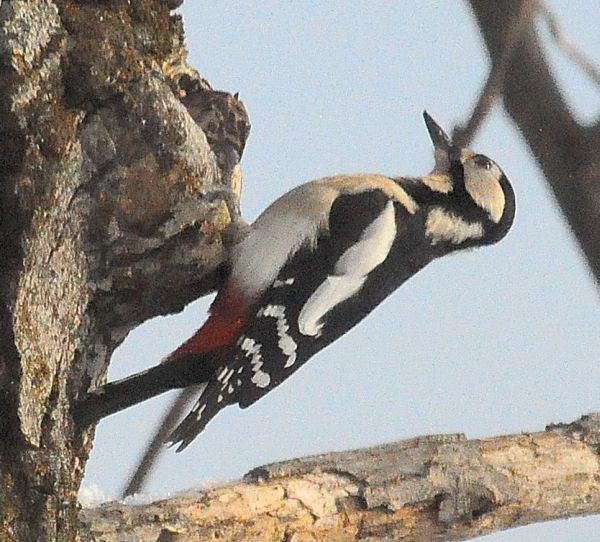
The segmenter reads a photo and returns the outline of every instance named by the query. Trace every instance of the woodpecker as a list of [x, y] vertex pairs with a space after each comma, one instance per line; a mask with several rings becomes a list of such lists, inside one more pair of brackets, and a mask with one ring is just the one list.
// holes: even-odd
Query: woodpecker
[[157, 366], [89, 393], [79, 404], [74, 416], [85, 425], [171, 389], [204, 384], [196, 404], [167, 440], [181, 452], [223, 407], [234, 404], [247, 408], [294, 373], [314, 355], [351, 329], [409, 278], [435, 259], [453, 252], [496, 243], [506, 235], [513, 222], [515, 210], [514, 191], [500, 167], [488, 157], [454, 145], [442, 128], [424, 111], [424, 119], [434, 146], [435, 166], [430, 174], [417, 178], [396, 178], [373, 174], [343, 175], [316, 180], [295, 188], [275, 201], [255, 220], [246, 236], [231, 250], [226, 281], [209, 309], [209, 317], [201, 328]]

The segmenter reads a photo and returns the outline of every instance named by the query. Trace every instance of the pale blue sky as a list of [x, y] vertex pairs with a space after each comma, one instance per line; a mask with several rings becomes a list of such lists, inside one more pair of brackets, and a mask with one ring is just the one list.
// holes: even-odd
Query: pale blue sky
[[[470, 438], [543, 428], [548, 422], [569, 421], [599, 408], [600, 303], [597, 290], [519, 134], [498, 106], [488, 119], [472, 147], [496, 159], [512, 181], [517, 195], [517, 218], [510, 234], [501, 244], [435, 262], [403, 286], [360, 326], [316, 357], [290, 379], [247, 411], [229, 408], [222, 412], [184, 453], [166, 452], [148, 491], [162, 493], [238, 478], [259, 464], [302, 455], [364, 446], [431, 433], [464, 431]], [[277, 196], [302, 182], [335, 173], [368, 172], [420, 175], [432, 167], [431, 145], [420, 114], [425, 107], [447, 130], [467, 116], [486, 76], [488, 64], [478, 32], [464, 2], [435, 1], [409, 2], [263, 2], [259, 5], [231, 0], [201, 4], [188, 0], [183, 7], [191, 63], [217, 88], [239, 93], [251, 116], [252, 130], [242, 163], [245, 178], [242, 204], [245, 217], [250, 221]], [[101, 422], [86, 479], [112, 497], [116, 496], [170, 400], [163, 396]], [[115, 354], [109, 374], [112, 380], [154, 364], [202, 324], [209, 298], [191, 304], [182, 314], [150, 321], [133, 332]], [[567, 36], [600, 63], [600, 9], [596, 0], [547, 2], [562, 19]], [[535, 526], [481, 538], [487, 542], [596, 541], [600, 519], [586, 519]], [[600, 112], [600, 92], [557, 52], [551, 54], [556, 72], [578, 117], [591, 122]]]

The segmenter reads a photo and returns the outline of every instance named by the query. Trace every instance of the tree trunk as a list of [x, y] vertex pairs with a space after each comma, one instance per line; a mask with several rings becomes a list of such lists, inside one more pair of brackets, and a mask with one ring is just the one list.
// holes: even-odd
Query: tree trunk
[[215, 90], [185, 63], [181, 18], [169, 14], [174, 3], [158, 0], [98, 2], [16, 0], [0, 3], [0, 245], [2, 249], [0, 295], [0, 540], [75, 540], [78, 509], [76, 496], [94, 433], [73, 427], [70, 407], [75, 397], [104, 381], [110, 355], [133, 327], [153, 316], [179, 310], [188, 302], [216, 287], [225, 250], [221, 234], [236, 215], [240, 184], [238, 163], [250, 127], [242, 104], [232, 96]]

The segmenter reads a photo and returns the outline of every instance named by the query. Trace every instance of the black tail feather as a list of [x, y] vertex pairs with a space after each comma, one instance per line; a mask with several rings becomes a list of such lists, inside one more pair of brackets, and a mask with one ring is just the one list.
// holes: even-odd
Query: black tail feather
[[216, 415], [222, 409], [230, 404], [229, 398], [223, 396], [220, 386], [216, 386], [214, 381], [202, 391], [199, 398], [190, 412], [179, 424], [168, 437], [165, 442], [171, 446], [177, 445], [176, 452], [180, 452], [185, 449]]
[[98, 390], [93, 391], [75, 404], [74, 411], [74, 417], [77, 424], [82, 427], [93, 424], [104, 418], [169, 390], [186, 387], [207, 381], [210, 377], [213, 367], [206, 359], [199, 359], [196, 355], [195, 359], [183, 358], [163, 363], [144, 371], [118, 381], [109, 383]]
[[166, 440], [171, 446], [177, 445], [176, 453], [184, 450], [217, 414], [226, 406], [238, 403], [239, 399], [239, 388], [242, 382], [239, 378], [239, 372], [243, 369], [239, 359], [235, 358], [228, 364], [222, 365], [215, 371], [190, 412], [179, 424]]

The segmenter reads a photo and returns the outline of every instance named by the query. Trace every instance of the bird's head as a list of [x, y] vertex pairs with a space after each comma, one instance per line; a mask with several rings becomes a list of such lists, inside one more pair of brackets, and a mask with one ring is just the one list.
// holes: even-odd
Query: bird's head
[[513, 189], [505, 174], [497, 164], [486, 156], [455, 145], [446, 133], [425, 110], [423, 114], [426, 125], [434, 146], [435, 166], [431, 174], [423, 179], [431, 190], [444, 193], [446, 202], [443, 211], [452, 216], [471, 224], [482, 224], [482, 234], [472, 239], [472, 245], [491, 244], [497, 242], [505, 236], [513, 223], [515, 211], [515, 199]]

